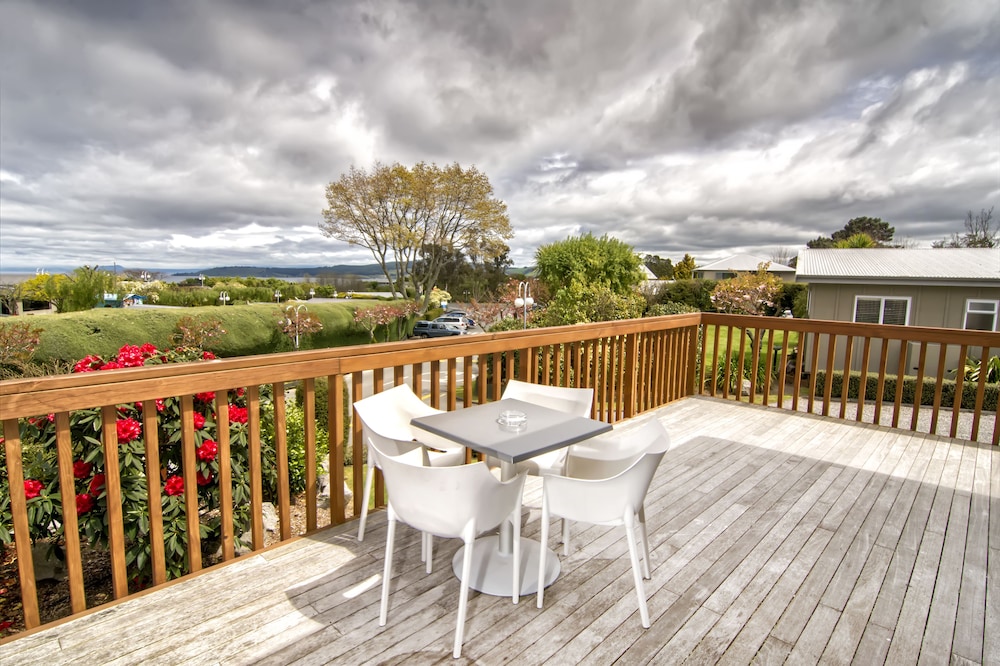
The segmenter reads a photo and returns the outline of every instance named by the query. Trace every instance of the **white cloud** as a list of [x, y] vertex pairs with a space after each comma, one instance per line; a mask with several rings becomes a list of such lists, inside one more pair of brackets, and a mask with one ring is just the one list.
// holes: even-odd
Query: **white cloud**
[[383, 162], [454, 161], [484, 169], [508, 207], [515, 232], [510, 255], [517, 265], [531, 264], [536, 247], [580, 233], [612, 234], [644, 252], [709, 259], [740, 251], [799, 246], [861, 214], [883, 217], [902, 235], [925, 243], [960, 229], [966, 210], [992, 206], [1000, 192], [1000, 122], [994, 108], [1000, 87], [995, 61], [1000, 8], [985, 0], [949, 3], [903, 0], [848, 6], [833, 0], [801, 5], [760, 0], [696, 5], [678, 1], [380, 4], [376, 12], [366, 3], [136, 3], [129, 13], [103, 3], [39, 3], [12, 0], [0, 6], [0, 56], [5, 64], [0, 116], [0, 268], [105, 262], [108, 238], [129, 239], [113, 250], [117, 264], [150, 269], [244, 264], [305, 266], [371, 261], [364, 251], [326, 238], [318, 230], [324, 185], [351, 167]]

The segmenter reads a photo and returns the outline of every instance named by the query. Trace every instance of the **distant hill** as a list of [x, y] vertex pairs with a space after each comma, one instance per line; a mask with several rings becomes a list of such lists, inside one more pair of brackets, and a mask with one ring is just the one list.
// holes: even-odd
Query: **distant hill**
[[[318, 277], [333, 275], [350, 275], [365, 278], [375, 278], [384, 276], [378, 264], [366, 265], [339, 265], [320, 267], [269, 267], [247, 266], [231, 266], [217, 267], [201, 270], [189, 270], [174, 272], [173, 275], [180, 276], [233, 277], [288, 278]], [[390, 271], [394, 266], [390, 265]]]
[[[379, 265], [374, 263], [363, 265], [339, 265], [320, 267], [270, 267], [248, 266], [230, 266], [218, 267], [202, 270], [183, 270], [170, 272], [171, 275], [186, 277], [197, 277], [201, 275], [208, 277], [252, 277], [285, 279], [291, 278], [319, 277], [332, 275], [349, 276], [357, 276], [364, 279], [376, 279], [384, 277]], [[536, 267], [509, 267], [506, 272], [511, 275], [532, 275]], [[395, 264], [391, 263], [387, 265], [391, 273], [395, 268]]]

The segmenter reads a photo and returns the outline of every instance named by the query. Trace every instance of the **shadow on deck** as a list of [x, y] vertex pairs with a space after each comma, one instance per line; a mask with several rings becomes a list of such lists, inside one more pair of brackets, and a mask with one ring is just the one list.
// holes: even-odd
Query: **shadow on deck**
[[[814, 663], [917, 663], [995, 663], [1000, 650], [1000, 452], [997, 447], [707, 398], [688, 398], [638, 418], [660, 417], [677, 445], [662, 463], [647, 497], [647, 515], [652, 554], [652, 579], [645, 582], [653, 627], [643, 631], [637, 613], [626, 542], [621, 531], [575, 525], [571, 556], [561, 558], [562, 575], [546, 592], [544, 609], [536, 609], [533, 596], [515, 606], [507, 599], [471, 592], [463, 661], [488, 664], [509, 662], [623, 663]], [[418, 533], [400, 526], [387, 627], [377, 623], [385, 531], [384, 511], [374, 513], [364, 543], [356, 542], [356, 522], [331, 528], [209, 570], [157, 590], [0, 644], [0, 664], [84, 663], [450, 663], [458, 593], [450, 562], [459, 542], [437, 542], [433, 575], [424, 574]], [[523, 537], [538, 538], [541, 481], [532, 478], [526, 488]]]

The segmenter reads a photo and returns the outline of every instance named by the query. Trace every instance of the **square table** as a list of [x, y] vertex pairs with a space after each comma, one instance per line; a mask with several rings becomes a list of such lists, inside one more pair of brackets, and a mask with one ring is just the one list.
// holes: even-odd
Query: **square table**
[[[411, 419], [411, 425], [464, 445], [473, 450], [501, 460], [501, 479], [506, 481], [516, 476], [516, 464], [540, 454], [556, 450], [612, 430], [611, 424], [563, 412], [512, 398], [456, 410]], [[479, 591], [500, 596], [509, 596], [512, 571], [512, 526], [505, 522], [501, 527], [500, 534], [478, 538], [474, 545], [471, 587]], [[528, 539], [521, 539], [521, 595], [536, 593], [539, 585], [537, 570], [539, 553], [544, 544]], [[502, 426], [498, 420], [501, 412], [508, 410], [522, 411], [527, 417], [523, 427]], [[549, 586], [559, 574], [559, 559], [549, 551], [543, 585]], [[453, 558], [453, 570], [460, 575], [464, 546]]]

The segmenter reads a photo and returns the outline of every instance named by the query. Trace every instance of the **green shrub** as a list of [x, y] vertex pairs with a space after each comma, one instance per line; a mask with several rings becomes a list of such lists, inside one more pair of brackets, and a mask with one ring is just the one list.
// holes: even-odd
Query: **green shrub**
[[[756, 371], [755, 385], [759, 391], [763, 385], [768, 372], [765, 353], [758, 356], [755, 364], [751, 353], [745, 353], [743, 360], [743, 370], [742, 379], [749, 380], [753, 379]], [[740, 353], [737, 349], [730, 353], [729, 364], [729, 392], [739, 394], [742, 390], [739, 369]], [[716, 388], [724, 391], [726, 384], [726, 378], [727, 366], [724, 361], [717, 364], [715, 379]]]
[[[1000, 384], [987, 384], [984, 391], [983, 411], [996, 412], [1000, 391]], [[976, 383], [963, 381], [960, 409], [974, 409], [978, 387]], [[913, 405], [916, 394], [917, 383], [915, 377], [904, 376], [901, 388], [902, 393], [901, 404]], [[942, 385], [941, 406], [950, 408], [954, 405], [956, 390], [956, 381], [944, 379]], [[901, 385], [896, 375], [886, 375], [884, 381], [883, 402], [895, 402], [897, 388]], [[922, 385], [920, 405], [932, 406], [934, 402], [936, 379], [925, 378]], [[849, 376], [847, 398], [856, 401], [860, 395], [861, 373], [852, 371]], [[874, 400], [877, 393], [878, 377], [870, 373], [866, 376], [865, 393], [865, 400], [869, 402]], [[836, 372], [832, 374], [831, 387], [831, 398], [840, 398], [843, 391], [843, 372]], [[825, 389], [825, 371], [817, 371], [816, 376], [816, 396], [823, 396]]]
[[661, 303], [672, 302], [685, 304], [703, 312], [714, 312], [715, 308], [711, 300], [711, 294], [717, 284], [716, 280], [698, 279], [686, 279], [668, 283], [662, 286], [656, 294], [656, 301]]
[[[316, 377], [314, 390], [317, 429], [322, 428], [324, 433], [328, 433], [329, 427], [328, 401], [329, 387], [328, 377]], [[342, 439], [345, 443], [344, 452], [344, 466], [353, 466], [353, 447], [349, 445], [351, 436], [351, 419], [353, 412], [351, 405], [350, 394], [346, 381], [342, 384], [343, 402], [343, 428]], [[304, 393], [300, 390], [296, 390], [296, 403], [301, 411], [304, 405]], [[327, 434], [327, 446], [329, 438]]]
[[[42, 329], [33, 361], [41, 367], [56, 367], [61, 363], [72, 362], [89, 354], [112, 358], [123, 346], [150, 343], [160, 348], [171, 347], [178, 332], [178, 322], [183, 319], [199, 322], [217, 322], [226, 333], [207, 342], [205, 347], [220, 357], [235, 357], [292, 350], [293, 342], [279, 330], [274, 316], [280, 309], [275, 304], [260, 304], [217, 307], [147, 309], [143, 308], [99, 309], [34, 318], [33, 322]], [[300, 338], [300, 349], [315, 349], [367, 343], [367, 333], [357, 329], [353, 322], [353, 310], [366, 302], [361, 300], [348, 303], [320, 303], [309, 306], [309, 310], [324, 326], [320, 332]], [[5, 318], [0, 324], [4, 328], [15, 323], [18, 318]]]
[[671, 301], [651, 305], [644, 316], [651, 317], [669, 315], [692, 313], [701, 312], [698, 308], [687, 304]]

